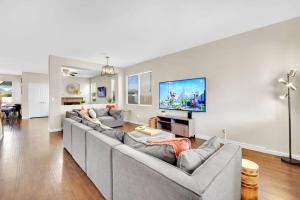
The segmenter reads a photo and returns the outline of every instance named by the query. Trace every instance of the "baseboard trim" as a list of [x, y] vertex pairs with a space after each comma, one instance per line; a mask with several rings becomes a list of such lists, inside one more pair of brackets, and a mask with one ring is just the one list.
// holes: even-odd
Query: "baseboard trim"
[[62, 131], [62, 128], [57, 128], [59, 129], [48, 129], [48, 132], [53, 133], [54, 132], [58, 132]]
[[[222, 143], [230, 143], [238, 145], [242, 147], [243, 148], [260, 152], [277, 156], [281, 156], [288, 157], [288, 153], [275, 150], [269, 149], [269, 148], [256, 145], [245, 143], [239, 142], [232, 140], [220, 138]], [[196, 138], [207, 140], [211, 137], [211, 136], [199, 134], [198, 135], [197, 133]], [[300, 160], [300, 155], [292, 154], [292, 157], [298, 160]]]

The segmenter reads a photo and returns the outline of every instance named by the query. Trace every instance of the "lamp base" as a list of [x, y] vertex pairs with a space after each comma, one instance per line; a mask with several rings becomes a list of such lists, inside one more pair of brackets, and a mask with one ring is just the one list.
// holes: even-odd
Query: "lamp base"
[[281, 157], [281, 161], [282, 161], [286, 163], [287, 163], [294, 165], [300, 165], [300, 161], [292, 158], [291, 159], [288, 157]]

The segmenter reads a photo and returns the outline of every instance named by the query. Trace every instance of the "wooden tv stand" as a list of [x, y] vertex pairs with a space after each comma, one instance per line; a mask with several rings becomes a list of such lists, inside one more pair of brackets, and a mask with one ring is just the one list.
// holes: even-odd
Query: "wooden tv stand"
[[193, 119], [189, 119], [185, 117], [181, 117], [166, 115], [164, 116], [160, 115], [162, 116], [157, 116], [157, 128], [160, 129], [171, 132], [177, 135], [179, 135], [185, 137], [191, 137], [195, 136], [195, 120]]

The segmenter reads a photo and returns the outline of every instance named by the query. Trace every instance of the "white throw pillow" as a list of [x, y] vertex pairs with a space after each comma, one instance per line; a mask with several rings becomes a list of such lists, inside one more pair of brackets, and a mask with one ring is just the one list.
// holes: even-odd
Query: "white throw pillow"
[[96, 113], [93, 109], [89, 109], [89, 114], [92, 119], [95, 119], [96, 117]]

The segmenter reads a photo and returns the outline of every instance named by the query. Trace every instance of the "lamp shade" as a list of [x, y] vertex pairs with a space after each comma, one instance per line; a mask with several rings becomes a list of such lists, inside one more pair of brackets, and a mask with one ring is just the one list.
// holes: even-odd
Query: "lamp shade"
[[285, 100], [288, 96], [288, 94], [282, 94], [284, 95], [280, 95], [279, 97], [281, 100]]
[[291, 72], [288, 74], [290, 77], [295, 77], [297, 72], [297, 69], [293, 69], [289, 71]]
[[293, 89], [291, 90], [296, 90], [298, 88], [291, 82], [286, 85], [287, 87]]
[[278, 81], [279, 83], [286, 84], [289, 82], [287, 81], [283, 78], [279, 78]]

